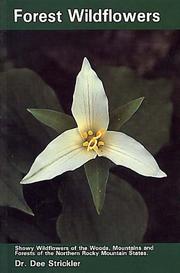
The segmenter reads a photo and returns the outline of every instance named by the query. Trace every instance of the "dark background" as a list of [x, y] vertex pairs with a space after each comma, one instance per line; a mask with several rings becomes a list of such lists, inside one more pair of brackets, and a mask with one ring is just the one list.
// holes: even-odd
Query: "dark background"
[[[162, 183], [159, 179], [156, 183], [147, 182], [143, 184], [143, 177], [139, 177], [125, 169], [120, 169], [122, 177], [128, 177], [128, 181], [141, 193], [147, 205], [149, 212], [149, 219], [148, 228], [144, 238], [144, 242], [180, 242], [180, 143], [180, 31], [131, 31], [112, 31], [9, 31], [3, 34], [5, 38], [1, 49], [1, 70], [4, 71], [14, 67], [18, 68], [25, 67], [32, 69], [40, 75], [44, 81], [50, 85], [56, 92], [65, 111], [70, 114], [75, 78], [79, 70], [83, 57], [87, 56], [90, 60], [93, 59], [93, 67], [100, 65], [127, 66], [132, 68], [141, 76], [147, 79], [152, 79], [163, 77], [172, 80], [173, 84], [173, 93], [172, 97], [173, 107], [173, 114], [171, 126], [171, 137], [169, 143], [163, 147], [156, 157], [161, 164], [168, 175], [167, 181]], [[50, 237], [47, 241], [56, 242], [59, 240], [55, 232], [55, 224], [57, 216], [61, 210], [61, 206], [57, 199], [56, 190], [56, 180], [52, 191], [49, 202], [43, 203], [43, 199], [47, 194], [49, 190], [49, 186], [48, 182], [43, 184], [43, 190], [41, 185], [36, 185], [36, 189], [39, 189], [40, 195], [32, 190], [32, 186], [29, 186], [24, 189], [24, 195], [30, 206], [39, 213], [39, 218], [33, 219], [14, 209], [8, 209], [8, 215], [29, 223], [40, 221], [46, 226]], [[46, 223], [46, 215], [53, 212], [50, 222]], [[7, 237], [7, 241], [12, 242], [17, 241]], [[119, 169], [115, 168], [114, 171], [118, 173]], [[7, 209], [5, 213], [7, 216]]]

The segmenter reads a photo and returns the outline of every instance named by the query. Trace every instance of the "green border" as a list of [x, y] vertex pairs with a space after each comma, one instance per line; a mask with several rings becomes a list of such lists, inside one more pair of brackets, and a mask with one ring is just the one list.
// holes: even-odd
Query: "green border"
[[[60, 272], [97, 273], [101, 272], [106, 273], [161, 273], [176, 273], [180, 272], [180, 261], [179, 257], [180, 249], [180, 243], [174, 244], [154, 244], [154, 251], [150, 252], [148, 256], [102, 256], [98, 257], [82, 256], [53, 256], [49, 257], [45, 256], [18, 257], [14, 255], [14, 244], [0, 244], [0, 267], [2, 273], [13, 273], [20, 272], [24, 273], [39, 272], [47, 273], [46, 272]], [[39, 268], [35, 267], [29, 267], [29, 259], [34, 259], [38, 261], [47, 261], [48, 259], [59, 260], [69, 260], [80, 261], [81, 263], [80, 267], [72, 268], [49, 267], [47, 266]], [[15, 259], [18, 259], [26, 263], [26, 267], [14, 267]], [[35, 246], [34, 244], [30, 244], [31, 246]]]

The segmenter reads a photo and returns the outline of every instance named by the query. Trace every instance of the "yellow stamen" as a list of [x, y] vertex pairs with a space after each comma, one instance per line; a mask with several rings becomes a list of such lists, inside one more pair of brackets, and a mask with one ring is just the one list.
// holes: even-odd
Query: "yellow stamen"
[[88, 133], [89, 136], [92, 136], [94, 134], [92, 130], [89, 130]]
[[89, 143], [88, 146], [87, 151], [92, 150], [96, 147], [97, 144], [97, 140], [94, 138], [92, 138]]
[[104, 146], [104, 142], [103, 141], [99, 141], [98, 143], [98, 147], [103, 146]]
[[80, 135], [82, 135], [82, 137], [86, 139], [88, 136], [87, 132], [84, 132]]
[[88, 147], [88, 143], [89, 145], [88, 141], [85, 141], [84, 143], [83, 141], [83, 145], [84, 147]]
[[105, 129], [101, 129], [96, 132], [96, 137], [99, 137], [97, 138], [103, 137], [105, 133]]
[[103, 129], [101, 129], [95, 133], [91, 130], [89, 130], [86, 132], [81, 133], [82, 139], [83, 137], [85, 141], [82, 144], [82, 146], [87, 148], [87, 151], [91, 151], [94, 150], [99, 156], [99, 152], [101, 151], [100, 147], [105, 145], [104, 141], [101, 140], [101, 139], [104, 135], [105, 134], [105, 130]]

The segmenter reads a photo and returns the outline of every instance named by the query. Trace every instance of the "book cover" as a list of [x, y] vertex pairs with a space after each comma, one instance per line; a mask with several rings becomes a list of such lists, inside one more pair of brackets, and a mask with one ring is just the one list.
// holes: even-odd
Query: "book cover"
[[90, 272], [155, 273], [178, 273], [180, 269], [179, 257], [180, 243], [179, 197], [180, 193], [180, 142], [179, 138], [180, 126], [180, 82], [179, 78], [180, 66], [180, 32], [179, 5], [178, 1], [113, 1], [109, 4], [105, 1], [37, 1], [7, 0], [0, 2], [0, 153], [0, 264], [2, 273], [17, 272]]

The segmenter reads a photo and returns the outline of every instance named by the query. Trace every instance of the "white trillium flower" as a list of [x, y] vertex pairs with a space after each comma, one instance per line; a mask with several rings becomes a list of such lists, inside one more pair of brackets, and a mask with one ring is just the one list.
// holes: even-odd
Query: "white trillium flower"
[[147, 176], [161, 178], [167, 176], [164, 172], [160, 170], [159, 166], [151, 154], [145, 149], [143, 145], [138, 142], [124, 133], [112, 131], [108, 131], [109, 119], [108, 102], [103, 85], [96, 73], [92, 68], [87, 58], [84, 58], [81, 70], [77, 76], [74, 94], [73, 96], [72, 113], [76, 121], [78, 127], [66, 131], [57, 137], [51, 142], [47, 146], [39, 155], [35, 160], [30, 170], [20, 183], [27, 184], [45, 180], [51, 179], [65, 172], [75, 170], [87, 162], [98, 157], [106, 157], [116, 164], [126, 167], [142, 175]]

